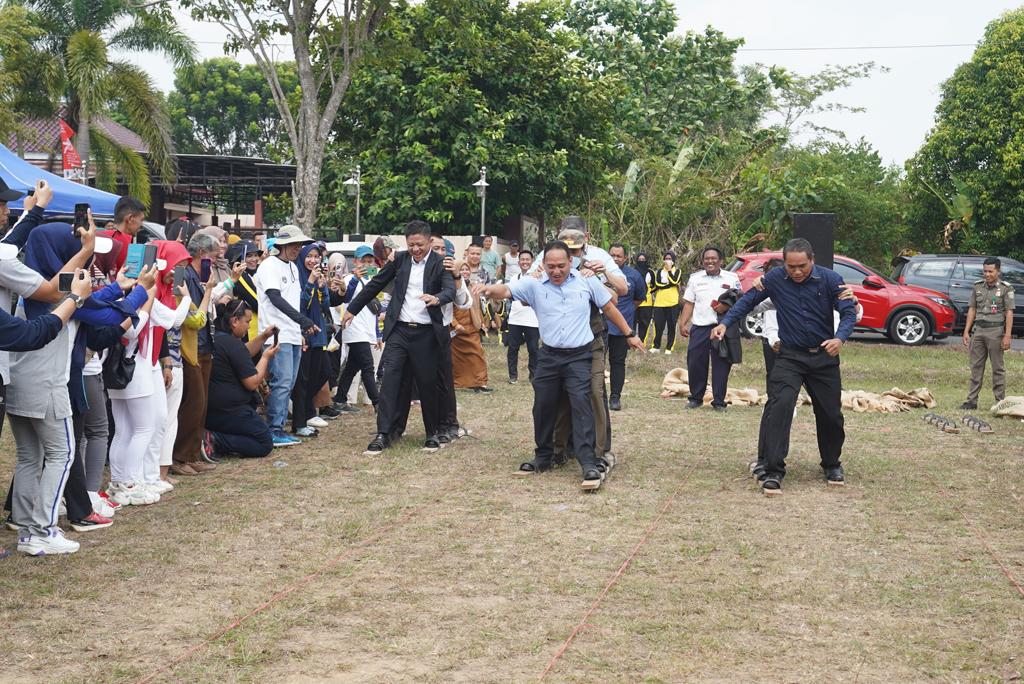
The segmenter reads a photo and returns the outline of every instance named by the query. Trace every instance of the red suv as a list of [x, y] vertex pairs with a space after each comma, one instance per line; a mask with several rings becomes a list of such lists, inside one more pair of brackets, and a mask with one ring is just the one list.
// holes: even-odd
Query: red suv
[[[918, 345], [933, 336], [940, 339], [949, 335], [952, 331], [957, 312], [951, 300], [942, 293], [920, 287], [900, 284], [847, 257], [837, 255], [834, 259], [833, 269], [851, 286], [864, 310], [863, 317], [856, 330], [882, 333], [898, 344]], [[765, 264], [772, 259], [782, 259], [782, 252], [761, 252], [737, 255], [728, 269], [738, 274], [745, 292], [757, 277], [763, 274]], [[756, 335], [761, 322], [754, 317], [748, 317], [747, 331]]]

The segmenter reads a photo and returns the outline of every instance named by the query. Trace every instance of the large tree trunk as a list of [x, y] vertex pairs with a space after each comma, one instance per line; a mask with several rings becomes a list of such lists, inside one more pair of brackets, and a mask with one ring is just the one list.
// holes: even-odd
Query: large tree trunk
[[84, 106], [80, 106], [78, 126], [75, 142], [76, 149], [82, 161], [84, 178], [82, 182], [87, 185], [89, 181], [89, 164], [91, 143], [90, 136], [90, 117], [88, 112]]

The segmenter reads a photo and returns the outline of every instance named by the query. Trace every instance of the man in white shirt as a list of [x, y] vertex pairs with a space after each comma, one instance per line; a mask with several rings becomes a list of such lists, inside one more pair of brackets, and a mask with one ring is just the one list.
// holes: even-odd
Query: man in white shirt
[[[518, 359], [520, 347], [525, 343], [527, 349], [529, 378], [532, 382], [535, 373], [540, 339], [538, 319], [533, 308], [519, 300], [512, 299], [508, 321], [509, 322], [507, 360], [510, 384], [516, 384], [518, 380]], [[517, 269], [507, 280], [509, 284], [516, 282], [525, 277], [533, 262], [533, 254], [528, 250], [518, 251], [517, 244], [513, 243], [518, 253]]]
[[312, 242], [298, 227], [289, 225], [279, 230], [270, 256], [259, 265], [254, 280], [257, 289], [259, 310], [259, 328], [261, 333], [270, 326], [277, 326], [280, 350], [270, 361], [270, 394], [267, 404], [267, 418], [274, 446], [286, 446], [301, 441], [285, 433], [284, 426], [288, 411], [288, 402], [299, 370], [304, 334], [312, 334], [319, 331], [318, 326], [300, 312], [301, 283], [295, 261], [303, 245]]
[[522, 272], [519, 264], [520, 248], [518, 241], [512, 240], [509, 245], [509, 251], [503, 257], [503, 268], [501, 276], [506, 282], [510, 282], [514, 276]]
[[719, 304], [717, 300], [727, 290], [741, 288], [737, 274], [722, 269], [722, 254], [720, 248], [709, 246], [703, 249], [700, 258], [704, 269], [690, 275], [683, 297], [684, 307], [679, 323], [680, 336], [689, 339], [687, 354], [687, 364], [690, 395], [687, 408], [695, 409], [702, 406], [707, 387], [709, 359], [711, 365], [713, 409], [717, 411], [727, 410], [725, 399], [731, 365], [728, 360], [713, 351], [709, 332], [718, 324]]
[[430, 250], [431, 229], [427, 223], [416, 220], [407, 224], [404, 230], [408, 251], [399, 253], [369, 282], [347, 307], [342, 323], [346, 328], [357, 314], [389, 284], [393, 283], [392, 298], [385, 315], [383, 338], [386, 346], [380, 363], [381, 384], [377, 416], [377, 433], [364, 453], [370, 455], [382, 453], [398, 435], [396, 431], [401, 415], [400, 399], [407, 368], [420, 390], [421, 411], [426, 435], [424, 450], [434, 452], [441, 447], [438, 434], [440, 411], [437, 393], [430, 391], [437, 383], [440, 349], [449, 333], [443, 323], [442, 307], [455, 300], [455, 287], [451, 273], [443, 268], [443, 260]]

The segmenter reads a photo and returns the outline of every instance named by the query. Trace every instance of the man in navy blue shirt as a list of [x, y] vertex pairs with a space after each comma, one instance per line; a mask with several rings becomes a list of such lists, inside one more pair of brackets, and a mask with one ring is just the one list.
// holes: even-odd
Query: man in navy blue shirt
[[[622, 271], [627, 281], [628, 288], [627, 293], [618, 297], [616, 306], [630, 327], [635, 329], [636, 308], [645, 301], [647, 294], [646, 283], [641, 273], [627, 264], [628, 255], [625, 246], [620, 243], [615, 243], [609, 249], [609, 254]], [[616, 326], [609, 326], [608, 351], [610, 378], [610, 392], [608, 406], [610, 410], [621, 410], [621, 395], [625, 378], [625, 364], [628, 352], [627, 338]]]
[[[711, 335], [713, 339], [722, 339], [728, 326], [744, 317], [760, 302], [770, 296], [777, 310], [781, 346], [769, 383], [769, 399], [765, 409], [767, 432], [765, 447], [765, 476], [761, 484], [765, 495], [780, 495], [794, 408], [802, 385], [806, 386], [813, 404], [821, 464], [829, 486], [843, 486], [845, 480], [840, 458], [845, 435], [841, 404], [840, 349], [855, 328], [856, 306], [852, 300], [839, 300], [843, 290], [843, 280], [837, 273], [814, 264], [813, 248], [808, 241], [798, 238], [789, 241], [783, 250], [785, 269], [773, 269], [763, 277], [764, 290], [752, 289], [726, 314]], [[834, 328], [833, 309], [841, 314], [838, 329]]]

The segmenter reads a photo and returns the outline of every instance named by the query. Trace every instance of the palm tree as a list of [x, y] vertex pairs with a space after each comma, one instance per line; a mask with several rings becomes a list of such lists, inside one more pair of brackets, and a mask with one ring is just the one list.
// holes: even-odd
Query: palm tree
[[181, 32], [168, 8], [125, 0], [21, 0], [21, 4], [32, 10], [35, 22], [45, 33], [36, 41], [39, 47], [59, 61], [64, 88], [65, 110], [69, 125], [76, 130], [76, 147], [85, 164], [93, 163], [99, 187], [113, 188], [119, 174], [125, 179], [130, 193], [149, 204], [149, 173], [145, 162], [138, 153], [111, 140], [95, 124], [97, 118], [115, 109], [127, 118], [127, 125], [143, 139], [148, 147], [152, 168], [163, 183], [172, 183], [176, 173], [168, 117], [162, 96], [146, 73], [134, 65], [114, 57], [111, 53], [144, 51], [162, 53], [179, 68], [194, 64], [196, 51], [193, 42]]

